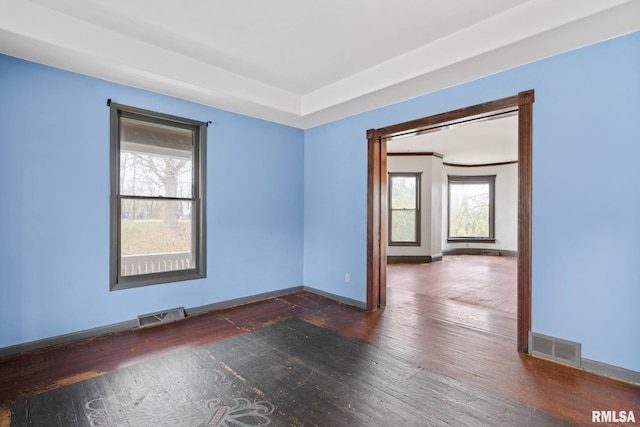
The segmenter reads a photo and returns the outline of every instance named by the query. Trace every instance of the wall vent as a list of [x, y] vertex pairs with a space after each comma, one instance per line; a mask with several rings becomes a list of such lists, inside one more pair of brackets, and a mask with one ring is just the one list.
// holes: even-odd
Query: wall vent
[[138, 323], [139, 327], [143, 327], [161, 323], [169, 322], [175, 320], [185, 318], [185, 311], [183, 307], [180, 307], [163, 311], [141, 315], [138, 316]]
[[581, 343], [574, 342], [529, 331], [529, 344], [530, 354], [550, 359], [575, 366], [581, 367]]

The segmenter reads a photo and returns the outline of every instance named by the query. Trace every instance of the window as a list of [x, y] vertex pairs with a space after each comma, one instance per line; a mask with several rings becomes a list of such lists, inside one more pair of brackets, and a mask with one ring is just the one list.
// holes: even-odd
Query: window
[[111, 234], [110, 289], [115, 290], [205, 277], [205, 163], [206, 123], [111, 103]]
[[494, 199], [495, 175], [490, 176], [448, 176], [448, 242], [454, 242], [458, 241], [495, 242], [494, 227]]
[[394, 246], [420, 246], [420, 181], [421, 173], [389, 173], [389, 245]]

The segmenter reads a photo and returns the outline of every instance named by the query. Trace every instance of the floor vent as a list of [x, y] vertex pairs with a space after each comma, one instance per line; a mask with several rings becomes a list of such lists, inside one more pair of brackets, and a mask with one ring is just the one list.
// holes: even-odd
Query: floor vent
[[498, 250], [482, 249], [480, 252], [481, 255], [490, 256], [499, 256], [500, 254], [500, 252]]
[[581, 367], [581, 344], [579, 343], [540, 334], [529, 332], [529, 344], [530, 354], [569, 364], [574, 366]]
[[155, 324], [168, 322], [180, 319], [185, 318], [185, 313], [184, 308], [181, 307], [154, 313], [147, 314], [138, 316], [138, 323], [140, 327], [150, 326]]

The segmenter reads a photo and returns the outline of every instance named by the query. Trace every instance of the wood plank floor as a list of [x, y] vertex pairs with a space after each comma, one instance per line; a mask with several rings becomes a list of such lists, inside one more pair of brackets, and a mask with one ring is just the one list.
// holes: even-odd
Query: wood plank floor
[[497, 396], [472, 384], [447, 377], [415, 365], [397, 354], [341, 335], [299, 319], [292, 319], [229, 338], [132, 365], [94, 378], [19, 400], [12, 407], [12, 426], [44, 427], [92, 425], [146, 427], [265, 426], [284, 427], [305, 425], [339, 427], [368, 426], [412, 426], [483, 427], [529, 425], [540, 427], [573, 426], [523, 403]]
[[385, 310], [369, 313], [305, 291], [248, 305], [190, 317], [186, 320], [139, 330], [126, 331], [0, 359], [0, 427], [10, 426], [10, 404], [17, 399], [76, 382], [175, 351], [212, 342], [294, 318], [298, 318], [383, 349], [392, 350], [410, 362], [506, 399], [518, 401], [554, 417], [580, 425], [591, 425], [591, 410], [634, 410], [637, 418], [640, 413], [640, 387], [516, 353], [515, 289], [515, 258], [451, 256], [438, 263], [418, 265], [392, 265], [388, 271], [388, 305]]

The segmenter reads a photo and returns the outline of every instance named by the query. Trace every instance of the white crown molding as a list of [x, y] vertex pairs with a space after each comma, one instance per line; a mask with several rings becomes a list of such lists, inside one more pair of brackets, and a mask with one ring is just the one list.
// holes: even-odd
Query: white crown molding
[[[561, 2], [554, 0], [536, 0], [515, 7], [495, 16], [447, 36], [400, 56], [388, 60], [368, 69], [303, 96], [302, 115], [310, 114], [359, 97], [436, 71], [475, 57], [487, 54], [506, 46], [512, 45], [545, 32], [568, 25], [573, 22], [598, 13], [610, 8], [613, 4], [596, 0], [565, 0]], [[529, 55], [536, 58], [544, 57], [549, 49], [547, 45], [540, 44], [530, 47]], [[617, 0], [614, 5], [622, 4], [627, 0]], [[613, 23], [605, 23], [609, 27]]]
[[640, 30], [640, 1], [632, 1], [621, 5], [519, 41], [433, 70], [405, 80], [359, 96], [354, 96], [341, 103], [302, 116], [294, 125], [304, 129], [313, 127], [363, 112], [389, 105], [495, 74], [556, 55], [635, 32]]
[[28, 1], [13, 0], [0, 5], [0, 51], [5, 54], [59, 68], [196, 102], [221, 109], [300, 128], [307, 128], [462, 83], [567, 51], [640, 30], [640, 0], [533, 0], [467, 28], [308, 94], [301, 95], [236, 74], [189, 56], [124, 35]]
[[27, 1], [21, 1], [18, 6], [0, 10], [0, 40], [3, 53], [63, 69], [176, 96], [209, 105], [262, 106], [300, 116], [300, 96], [260, 82], [252, 80], [172, 51], [148, 44], [61, 13], [48, 9]]

